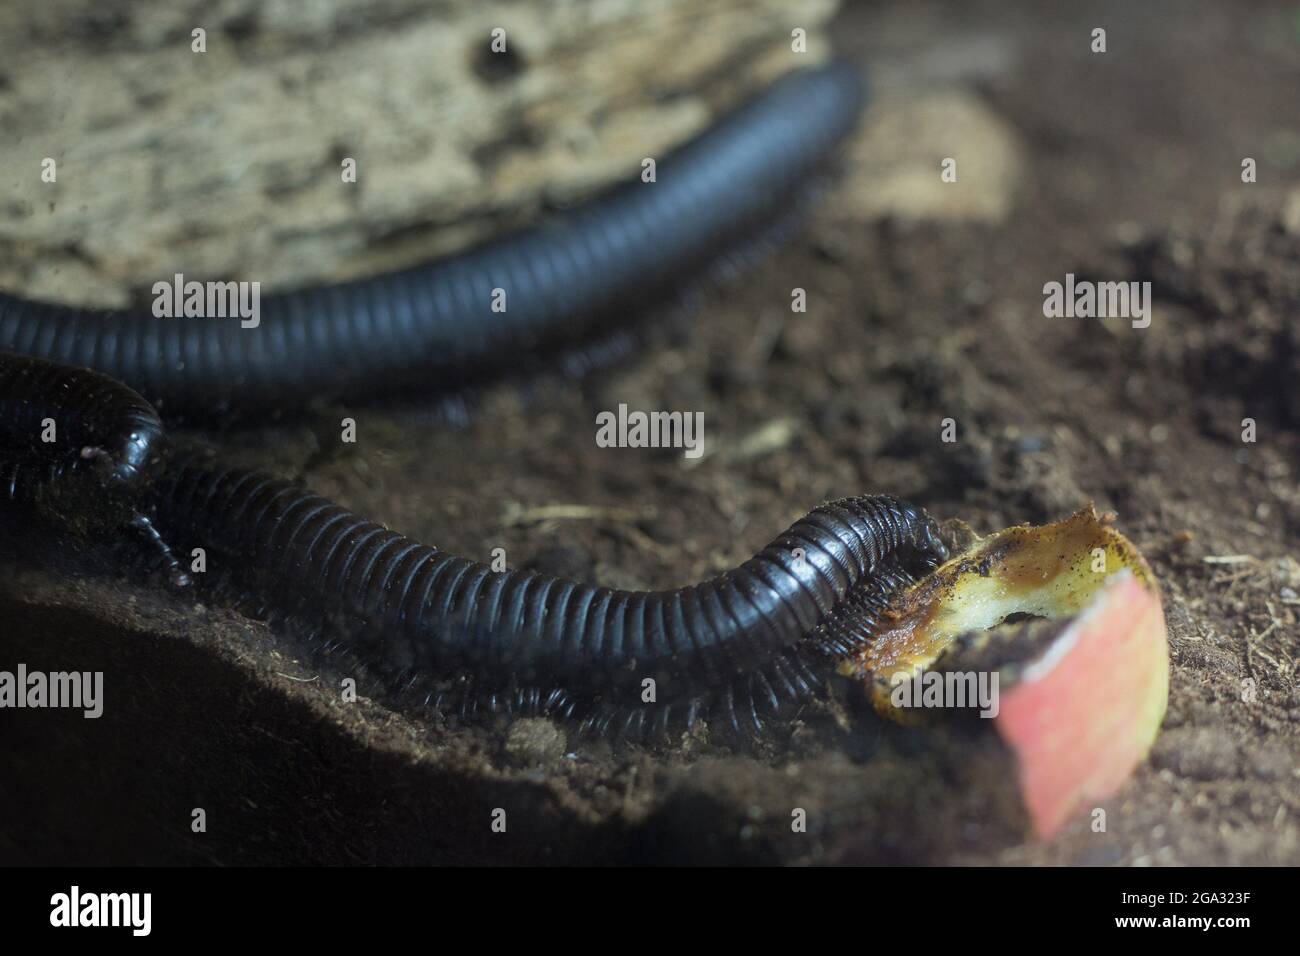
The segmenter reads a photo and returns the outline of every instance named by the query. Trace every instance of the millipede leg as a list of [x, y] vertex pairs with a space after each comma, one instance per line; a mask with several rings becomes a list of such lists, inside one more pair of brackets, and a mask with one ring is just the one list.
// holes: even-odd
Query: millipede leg
[[193, 582], [172, 549], [163, 538], [150, 518], [143, 513], [137, 512], [132, 517], [128, 526], [145, 542], [148, 547], [161, 557], [163, 564], [166, 569], [169, 582], [174, 589], [189, 588]]

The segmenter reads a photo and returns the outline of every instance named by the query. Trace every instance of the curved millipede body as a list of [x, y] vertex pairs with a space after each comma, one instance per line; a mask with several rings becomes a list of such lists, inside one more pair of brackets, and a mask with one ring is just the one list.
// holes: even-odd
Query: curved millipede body
[[[760, 729], [765, 719], [818, 689], [817, 658], [841, 656], [868, 639], [889, 595], [946, 556], [935, 523], [922, 511], [888, 495], [847, 498], [818, 507], [739, 567], [692, 586], [662, 591], [622, 591], [520, 571], [502, 571], [417, 543], [292, 484], [261, 473], [224, 466], [200, 450], [166, 454], [166, 439], [151, 408], [130, 390], [96, 373], [0, 352], [0, 382], [8, 383], [0, 408], [10, 426], [10, 443], [44, 420], [66, 421], [66, 437], [40, 457], [33, 442], [4, 461], [28, 460], [48, 486], [25, 484], [10, 500], [34, 499], [70, 475], [97, 483], [96, 508], [113, 499], [131, 508], [129, 521], [162, 547], [176, 579], [177, 565], [163, 541], [186, 552], [197, 547], [210, 554], [210, 569], [238, 583], [241, 592], [285, 616], [343, 628], [350, 646], [391, 673], [428, 675], [452, 683], [462, 704], [493, 712], [538, 711], [583, 718], [585, 727], [642, 733], [721, 708], [723, 723]], [[656, 682], [654, 702], [641, 698], [647, 678]], [[78, 467], [83, 462], [104, 462], [98, 470]]]
[[[199, 546], [249, 588], [278, 596], [280, 606], [292, 614], [347, 620], [350, 640], [366, 656], [400, 672], [473, 676], [478, 700], [492, 710], [526, 706], [528, 694], [544, 695], [550, 710], [581, 711], [585, 716], [668, 721], [672, 707], [693, 706], [739, 686], [746, 703], [773, 705], [805, 696], [821, 682], [808, 669], [808, 655], [842, 652], [867, 635], [880, 598], [945, 556], [936, 526], [924, 512], [887, 495], [847, 498], [818, 507], [740, 567], [693, 586], [663, 591], [621, 591], [528, 572], [503, 571], [420, 544], [299, 487], [253, 471], [223, 467], [198, 453], [177, 457], [156, 487], [157, 524], [173, 545], [185, 551]], [[658, 707], [637, 707], [646, 678], [655, 680]]]
[[[845, 655], [870, 637], [890, 595], [945, 555], [933, 521], [917, 508], [885, 495], [847, 498], [817, 508], [741, 566], [696, 585], [664, 591], [622, 591], [517, 571], [498, 571], [415, 542], [294, 485], [260, 473], [229, 468], [202, 452], [171, 453], [154, 407], [116, 378], [172, 409], [301, 404], [309, 398], [431, 383], [513, 359], [522, 351], [590, 331], [598, 321], [658, 295], [771, 220], [853, 124], [863, 95], [857, 70], [843, 64], [791, 75], [659, 164], [655, 183], [630, 184], [540, 226], [405, 272], [269, 297], [254, 329], [234, 319], [177, 318], [39, 304], [0, 294], [0, 402], [0, 500], [36, 506], [87, 532], [132, 527], [162, 552], [176, 584], [186, 581], [168, 547], [205, 549], [216, 577], [237, 583], [236, 597], [343, 632], [347, 643], [398, 676], [431, 675], [466, 710], [550, 712], [583, 720], [584, 729], [642, 732], [716, 713], [723, 724], [757, 730], [788, 701], [803, 699], [821, 686], [824, 658]], [[506, 311], [490, 310], [495, 288], [506, 290]], [[40, 441], [42, 422], [56, 423], [56, 441]], [[648, 678], [656, 683], [653, 705], [641, 696]]]
[[463, 253], [401, 272], [263, 297], [257, 327], [244, 328], [237, 318], [158, 318], [149, 310], [94, 310], [31, 302], [0, 292], [0, 348], [43, 357], [65, 364], [95, 368], [126, 383], [166, 409], [209, 409], [235, 405], [294, 405], [323, 394], [339, 397], [456, 381], [470, 372], [517, 361], [520, 352], [590, 332], [599, 322], [639, 308], [743, 241], [780, 213], [854, 124], [863, 99], [861, 75], [852, 65], [838, 64], [789, 75], [659, 163], [654, 183], [633, 182], [533, 228], [499, 238]]

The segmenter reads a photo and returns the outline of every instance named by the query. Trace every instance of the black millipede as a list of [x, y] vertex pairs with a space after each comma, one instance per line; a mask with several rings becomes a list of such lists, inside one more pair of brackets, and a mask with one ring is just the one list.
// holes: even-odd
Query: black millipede
[[[25, 474], [11, 465], [42, 461], [55, 465], [8, 480], [8, 500], [34, 503], [66, 483], [56, 502], [90, 497], [109, 514], [144, 523], [181, 554], [202, 547], [215, 569], [238, 582], [239, 592], [275, 604], [278, 613], [322, 625], [342, 622], [354, 651], [389, 672], [451, 676], [463, 706], [496, 713], [537, 712], [582, 719], [584, 728], [606, 730], [614, 721], [629, 735], [685, 724], [720, 706], [725, 724], [761, 730], [765, 719], [821, 687], [814, 659], [841, 655], [869, 636], [887, 595], [946, 556], [936, 525], [924, 512], [891, 496], [848, 497], [816, 508], [742, 565], [696, 585], [661, 591], [614, 590], [524, 571], [503, 571], [420, 544], [282, 479], [221, 464], [204, 450], [172, 451], [153, 411], [136, 393], [104, 376], [10, 353], [0, 355], [0, 419], [11, 447], [54, 421], [56, 441], [39, 457], [34, 442], [0, 460], [10, 476]], [[646, 679], [655, 681], [654, 701], [642, 701]]]
[[[863, 95], [857, 70], [842, 64], [792, 75], [663, 161], [655, 185], [627, 185], [553, 222], [406, 272], [268, 298], [255, 330], [236, 321], [157, 319], [146, 313], [84, 310], [1, 296], [0, 402], [0, 498], [59, 520], [89, 537], [131, 527], [154, 543], [176, 585], [188, 583], [173, 554], [203, 548], [222, 578], [283, 616], [344, 629], [349, 646], [395, 675], [426, 674], [440, 682], [438, 696], [466, 712], [554, 714], [581, 721], [582, 729], [638, 735], [707, 716], [736, 730], [760, 731], [767, 719], [821, 687], [826, 662], [867, 640], [890, 595], [946, 556], [934, 522], [920, 509], [887, 495], [847, 498], [819, 506], [739, 567], [696, 585], [664, 591], [621, 591], [519, 571], [501, 571], [419, 544], [286, 481], [226, 466], [206, 451], [173, 449], [149, 397], [170, 409], [296, 403], [316, 394], [345, 395], [450, 379], [464, 370], [492, 367], [522, 351], [592, 330], [598, 321], [655, 297], [770, 219], [852, 126]], [[493, 287], [508, 289], [507, 311], [488, 311]]]
[[[916, 573], [930, 570], [946, 554], [934, 521], [919, 509], [886, 495], [846, 498], [816, 508], [741, 566], [695, 585], [660, 592], [615, 590], [525, 571], [503, 571], [420, 544], [306, 490], [261, 473], [222, 466], [198, 451], [178, 456], [156, 484], [153, 501], [160, 530], [182, 552], [201, 546], [248, 588], [276, 595], [280, 608], [301, 617], [348, 622], [346, 632], [355, 650], [393, 672], [472, 676], [471, 703], [493, 712], [540, 711], [597, 721], [663, 725], [721, 700], [724, 707], [755, 708], [745, 723], [761, 728], [763, 717], [815, 691], [822, 681], [810, 667], [811, 658], [845, 653], [868, 636], [882, 599]], [[655, 682], [654, 706], [641, 706], [647, 678]]]
[[168, 412], [243, 406], [285, 408], [322, 396], [339, 398], [447, 384], [518, 361], [522, 354], [588, 335], [603, 324], [637, 311], [755, 236], [784, 212], [855, 124], [865, 93], [858, 68], [841, 63], [788, 75], [658, 163], [654, 183], [638, 179], [541, 224], [425, 265], [360, 280], [269, 295], [261, 299], [258, 326], [245, 329], [236, 318], [156, 318], [150, 309], [96, 310], [33, 302], [0, 292], [0, 348], [99, 370], [129, 385]]

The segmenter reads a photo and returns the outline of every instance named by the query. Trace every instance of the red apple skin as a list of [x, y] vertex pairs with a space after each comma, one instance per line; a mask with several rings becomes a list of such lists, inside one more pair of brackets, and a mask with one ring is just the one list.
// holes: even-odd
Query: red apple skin
[[1169, 655], [1165, 621], [1158, 592], [1126, 572], [1108, 581], [1084, 610], [1069, 621], [1042, 656], [1029, 666], [1014, 685], [1002, 691], [995, 728], [1016, 756], [1021, 794], [1038, 837], [1051, 838], [1073, 817], [1115, 794], [1147, 754], [1163, 720], [1168, 690]]

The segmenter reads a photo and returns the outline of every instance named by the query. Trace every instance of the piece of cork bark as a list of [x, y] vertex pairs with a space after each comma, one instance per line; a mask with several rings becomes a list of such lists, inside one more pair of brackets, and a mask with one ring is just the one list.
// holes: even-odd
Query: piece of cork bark
[[[486, 4], [473, 0], [320, 0], [316, 2], [169, 0], [49, 0], [0, 9], [0, 288], [34, 297], [84, 304], [118, 305], [178, 271], [198, 278], [257, 279], [270, 290], [402, 267], [537, 217], [550, 205], [571, 203], [619, 178], [637, 174], [643, 157], [658, 157], [709, 124], [717, 111], [759, 88], [776, 75], [826, 58], [824, 26], [837, 0], [574, 0], [551, 4]], [[806, 30], [806, 53], [792, 50], [794, 30]], [[356, 183], [344, 183], [342, 163], [356, 162]], [[505, 52], [491, 52], [495, 29], [504, 30]], [[55, 182], [41, 178], [46, 159], [54, 160]], [[203, 29], [206, 52], [195, 52], [195, 29]]]

